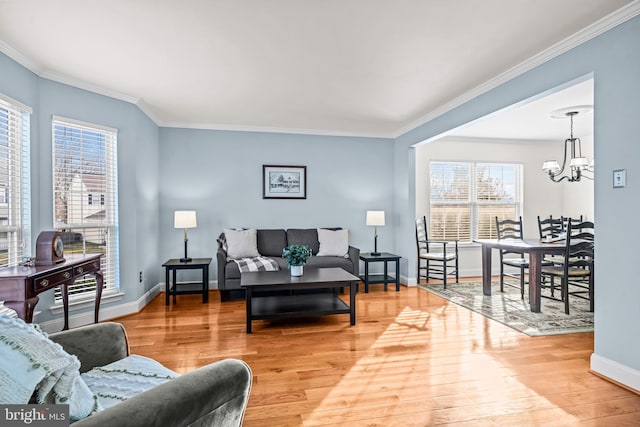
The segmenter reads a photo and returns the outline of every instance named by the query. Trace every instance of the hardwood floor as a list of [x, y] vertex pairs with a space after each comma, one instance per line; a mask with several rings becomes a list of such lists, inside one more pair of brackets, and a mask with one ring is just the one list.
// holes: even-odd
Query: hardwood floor
[[130, 340], [131, 352], [153, 358], [181, 374], [224, 358], [245, 359], [253, 371], [253, 386], [243, 426], [406, 426], [451, 425], [459, 426], [562, 425], [606, 426], [640, 425], [640, 396], [589, 373], [589, 358], [593, 350], [593, 333], [539, 337], [529, 337], [415, 287], [385, 291], [377, 284], [367, 294], [360, 292], [357, 297], [357, 325], [350, 327], [348, 314], [271, 323], [255, 320], [251, 336], [245, 333], [244, 300], [220, 303], [218, 291], [211, 291], [209, 304], [202, 304], [199, 295], [179, 295], [177, 305], [164, 306], [164, 294], [159, 295], [140, 313], [116, 319], [125, 325]]

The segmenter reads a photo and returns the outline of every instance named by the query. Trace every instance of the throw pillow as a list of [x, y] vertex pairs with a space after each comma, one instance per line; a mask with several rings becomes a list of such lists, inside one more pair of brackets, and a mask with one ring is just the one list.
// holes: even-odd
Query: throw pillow
[[242, 230], [224, 229], [227, 246], [227, 254], [228, 258], [235, 259], [253, 257], [261, 256], [260, 255], [257, 249], [257, 230], [255, 229]]
[[95, 368], [81, 375], [91, 391], [98, 396], [101, 406], [106, 409], [180, 375], [152, 359], [137, 355], [131, 355], [105, 366]]
[[27, 324], [22, 319], [0, 316], [0, 374], [2, 385], [0, 389], [0, 404], [25, 404], [29, 402], [32, 395], [36, 394], [36, 403], [68, 404], [71, 420], [77, 420], [83, 418], [100, 409], [97, 398], [90, 391], [80, 376], [79, 369], [80, 363], [76, 356], [68, 354], [59, 344], [54, 342], [35, 324]]
[[331, 256], [348, 257], [349, 244], [348, 241], [348, 230], [344, 229], [338, 230], [318, 229], [319, 250], [316, 256]]

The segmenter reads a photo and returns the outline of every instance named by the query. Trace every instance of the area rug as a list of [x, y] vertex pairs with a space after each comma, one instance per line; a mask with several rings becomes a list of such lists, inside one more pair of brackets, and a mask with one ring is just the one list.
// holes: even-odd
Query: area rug
[[570, 298], [570, 315], [565, 315], [563, 302], [542, 298], [541, 303], [541, 313], [531, 313], [527, 295], [524, 301], [520, 298], [520, 290], [509, 286], [504, 286], [505, 292], [500, 292], [499, 283], [492, 282], [492, 296], [484, 296], [482, 292], [482, 282], [462, 282], [460, 283], [449, 283], [445, 291], [441, 284], [420, 284], [419, 287], [450, 301], [510, 327], [531, 336], [551, 335], [593, 331], [593, 313], [588, 311], [588, 301], [577, 298]]

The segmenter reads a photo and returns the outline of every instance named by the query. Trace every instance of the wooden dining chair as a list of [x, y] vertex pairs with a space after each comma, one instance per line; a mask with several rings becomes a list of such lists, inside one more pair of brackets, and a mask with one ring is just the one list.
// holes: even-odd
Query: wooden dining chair
[[565, 222], [563, 217], [555, 218], [551, 215], [547, 218], [541, 219], [540, 215], [537, 217], [538, 221], [539, 235], [541, 239], [546, 239], [547, 236], [554, 237], [558, 237], [564, 230], [564, 226]]
[[[521, 293], [521, 298], [524, 299], [525, 277], [525, 272], [529, 267], [529, 263], [524, 254], [506, 250], [499, 250], [500, 262], [500, 290], [504, 293], [504, 285], [515, 286], [505, 281], [505, 277], [509, 277], [518, 280]], [[523, 236], [522, 232], [523, 228], [521, 216], [517, 220], [507, 219], [501, 220], [496, 215], [495, 219], [497, 235], [498, 239], [517, 239], [522, 240]], [[518, 272], [512, 272], [504, 268], [516, 268]], [[510, 254], [517, 254], [517, 257], [511, 257]]]
[[455, 283], [459, 283], [458, 244], [458, 240], [437, 240], [429, 239], [428, 236], [426, 217], [416, 219], [417, 268], [417, 281], [420, 285], [420, 279], [425, 277], [426, 283], [431, 278], [442, 280], [444, 289], [447, 288], [447, 276], [455, 276]]
[[589, 311], [594, 312], [594, 278], [593, 274], [594, 264], [594, 226], [593, 222], [586, 221], [575, 223], [568, 221], [567, 226], [566, 246], [564, 256], [565, 262], [561, 265], [542, 265], [541, 274], [549, 277], [553, 280], [556, 276], [561, 278], [561, 299], [564, 303], [565, 313], [569, 315], [569, 297], [573, 296], [589, 300]]

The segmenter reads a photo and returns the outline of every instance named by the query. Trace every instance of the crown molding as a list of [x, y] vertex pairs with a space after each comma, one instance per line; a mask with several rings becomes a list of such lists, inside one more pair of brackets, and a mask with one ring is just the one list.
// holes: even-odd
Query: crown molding
[[11, 45], [5, 42], [4, 40], [0, 40], [0, 51], [9, 57], [35, 74], [39, 76], [42, 71], [42, 69], [40, 65], [23, 54]]
[[227, 131], [250, 132], [275, 133], [286, 134], [296, 134], [320, 136], [355, 137], [367, 138], [390, 139], [394, 138], [391, 133], [375, 132], [377, 133], [367, 132], [337, 131], [313, 129], [293, 128], [268, 127], [264, 126], [236, 125], [201, 123], [178, 122], [164, 122], [158, 126], [169, 128], [183, 128], [190, 129], [213, 130]]
[[392, 137], [397, 138], [425, 123], [432, 120], [497, 87], [588, 41], [633, 18], [640, 14], [640, 0], [633, 0], [632, 2], [559, 42], [533, 56], [517, 65], [444, 104], [394, 132]]

